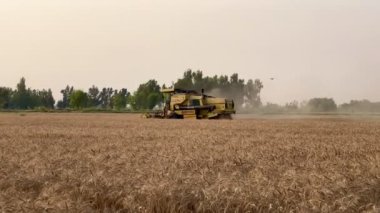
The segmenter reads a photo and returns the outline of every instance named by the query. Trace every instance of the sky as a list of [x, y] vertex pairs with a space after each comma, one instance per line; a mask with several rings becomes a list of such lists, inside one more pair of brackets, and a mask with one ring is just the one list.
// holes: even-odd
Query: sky
[[86, 90], [93, 85], [100, 87], [127, 88], [131, 91], [136, 90], [139, 84], [155, 78], [160, 84], [169, 84], [182, 76], [186, 69], [202, 70], [205, 75], [230, 75], [236, 72], [243, 79], [262, 79], [264, 86], [261, 96], [263, 101], [282, 104], [295, 100], [301, 101], [316, 97], [330, 97], [341, 103], [356, 99], [380, 100], [380, 0], [162, 0], [0, 0], [0, 86], [15, 87], [21, 76], [25, 77], [27, 86], [37, 89], [52, 88], [56, 100], [61, 99], [60, 90], [68, 84], [78, 89]]

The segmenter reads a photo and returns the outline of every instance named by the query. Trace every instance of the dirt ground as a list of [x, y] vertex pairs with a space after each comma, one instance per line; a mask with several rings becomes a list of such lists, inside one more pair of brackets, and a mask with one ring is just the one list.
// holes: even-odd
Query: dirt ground
[[0, 113], [0, 212], [180, 212], [348, 212], [378, 212], [380, 207], [380, 118], [319, 116], [299, 117], [238, 117], [233, 120], [158, 120], [144, 119], [137, 115], [120, 114], [30, 113]]

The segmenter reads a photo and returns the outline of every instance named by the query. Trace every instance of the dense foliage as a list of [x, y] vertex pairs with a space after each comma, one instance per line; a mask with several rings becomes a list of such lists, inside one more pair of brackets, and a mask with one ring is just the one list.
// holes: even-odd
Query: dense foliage
[[204, 76], [202, 71], [197, 71], [187, 70], [184, 74], [182, 78], [178, 79], [174, 86], [175, 88], [190, 89], [198, 91], [204, 90], [211, 95], [220, 96], [235, 100], [236, 106], [243, 106], [248, 108], [261, 106], [260, 93], [263, 87], [262, 83], [258, 78], [254, 81], [250, 79], [245, 83], [245, 79], [240, 79], [237, 73], [234, 74], [229, 77], [225, 75], [215, 76], [211, 77], [207, 76]]
[[137, 90], [131, 98], [131, 106], [135, 109], [151, 109], [153, 108], [162, 101], [162, 96], [160, 92], [160, 87], [157, 82], [158, 81], [152, 80], [147, 81], [149, 82], [140, 85]]
[[45, 89], [41, 90], [33, 90], [27, 87], [25, 78], [21, 78], [20, 82], [17, 85], [16, 91], [11, 89], [12, 88], [0, 87], [0, 108], [5, 109], [33, 109], [39, 107], [43, 107], [53, 109], [55, 102], [54, 98], [50, 89], [46, 90]]
[[74, 90], [70, 97], [70, 107], [76, 109], [81, 109], [86, 107], [87, 106], [88, 98], [87, 94], [81, 90]]
[[332, 112], [337, 111], [337, 106], [335, 102], [332, 98], [313, 98], [308, 102], [308, 106], [312, 112]]
[[[74, 89], [74, 87], [67, 85], [65, 89], [61, 90], [62, 100], [58, 101], [57, 108], [61, 109], [70, 108], [74, 108], [78, 109], [87, 107], [87, 108], [110, 109], [116, 109], [118, 110], [126, 108], [128, 98], [130, 94], [126, 88], [123, 88], [119, 90], [115, 90], [111, 87], [99, 89], [99, 88], [93, 85], [92, 87], [88, 89], [88, 93], [83, 91]], [[71, 99], [75, 98], [75, 100]]]
[[367, 100], [359, 100], [361, 101], [355, 100], [353, 100], [349, 102], [351, 103], [346, 103], [341, 105], [340, 108], [341, 111], [346, 112], [352, 113], [355, 112], [363, 112], [380, 113], [380, 102], [374, 103]]

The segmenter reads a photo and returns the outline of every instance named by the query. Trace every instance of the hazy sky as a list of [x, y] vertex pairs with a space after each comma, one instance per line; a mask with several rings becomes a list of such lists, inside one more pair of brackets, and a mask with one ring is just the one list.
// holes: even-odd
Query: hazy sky
[[[135, 90], [139, 84], [150, 79], [157, 79], [160, 84], [165, 83], [169, 84], [181, 76], [187, 68], [200, 69], [207, 75], [239, 73], [242, 78], [259, 78], [264, 82], [263, 101], [282, 103], [293, 100], [302, 100], [314, 97], [334, 97], [339, 103], [353, 99], [368, 99], [380, 102], [380, 0], [162, 0], [0, 0], [0, 86], [15, 87], [21, 76], [26, 77], [28, 86], [38, 89], [47, 88], [53, 89], [56, 99], [61, 98], [59, 91], [67, 84], [73, 85], [77, 88], [86, 89], [94, 84], [100, 87], [109, 86], [116, 88], [126, 87], [130, 90]], [[275, 76], [274, 82], [268, 79]]]

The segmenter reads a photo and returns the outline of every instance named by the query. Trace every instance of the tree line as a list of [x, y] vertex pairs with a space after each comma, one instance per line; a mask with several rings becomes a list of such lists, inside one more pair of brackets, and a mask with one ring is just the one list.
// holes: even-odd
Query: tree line
[[56, 102], [50, 89], [46, 90], [34, 90], [27, 88], [25, 78], [22, 78], [14, 91], [12, 88], [0, 87], [0, 108], [5, 109], [33, 109], [37, 108], [60, 109], [80, 109], [87, 108], [110, 109], [122, 110], [128, 108], [134, 110], [139, 110], [152, 109], [163, 102], [163, 96], [160, 92], [161, 88], [165, 88], [172, 87], [190, 90], [195, 90], [199, 92], [203, 89], [208, 94], [234, 99], [236, 106], [256, 107], [261, 105], [260, 92], [263, 87], [262, 82], [257, 79], [254, 81], [250, 79], [246, 82], [236, 74], [230, 76], [222, 75], [216, 75], [212, 77], [204, 76], [202, 71], [193, 71], [190, 69], [184, 72], [183, 76], [169, 86], [165, 85], [160, 86], [157, 81], [153, 79], [139, 85], [136, 91], [132, 93], [125, 88], [117, 89], [110, 87], [100, 88], [94, 85], [86, 91], [74, 88], [74, 86], [68, 85], [60, 91], [62, 98]]
[[195, 71], [189, 69], [183, 73], [182, 77], [178, 79], [170, 85], [165, 85], [160, 86], [157, 81], [153, 79], [139, 85], [136, 91], [132, 93], [125, 88], [117, 89], [110, 87], [100, 88], [94, 85], [85, 91], [73, 87], [68, 85], [60, 91], [62, 98], [56, 102], [52, 94], [51, 89], [35, 90], [27, 87], [25, 78], [21, 78], [15, 89], [4, 87], [0, 87], [0, 109], [34, 109], [38, 108], [55, 109], [75, 109], [92, 108], [110, 110], [150, 110], [162, 104], [163, 97], [159, 89], [172, 87], [190, 90], [194, 90], [200, 92], [203, 88], [205, 93], [211, 95], [218, 97], [225, 97], [234, 100], [236, 108], [240, 111], [253, 112], [276, 112], [280, 113], [287, 112], [372, 112], [380, 113], [380, 103], [373, 103], [367, 100], [363, 100], [359, 101], [355, 100], [338, 106], [332, 98], [314, 98], [310, 100], [299, 103], [295, 101], [282, 105], [270, 103], [263, 105], [260, 96], [264, 84], [258, 79], [253, 80], [249, 79], [246, 81], [240, 78], [236, 72], [230, 76], [225, 75], [205, 76], [201, 70]]
[[71, 108], [76, 109], [91, 108], [114, 109], [119, 110], [126, 107], [128, 98], [130, 94], [126, 88], [119, 89], [114, 89], [111, 87], [107, 87], [100, 89], [95, 86], [90, 87], [87, 92], [82, 90], [76, 89], [72, 86], [67, 85], [67, 86], [59, 92], [62, 94], [62, 99], [57, 102], [57, 109], [64, 109]]
[[290, 102], [283, 105], [272, 103], [268, 103], [259, 108], [256, 109], [257, 112], [272, 113], [298, 113], [329, 112], [333, 113], [337, 112], [342, 113], [380, 113], [380, 102], [371, 102], [368, 100], [352, 100], [348, 103], [344, 103], [340, 105], [336, 104], [335, 100], [331, 98], [313, 98], [309, 100], [301, 102], [295, 101]]
[[183, 77], [177, 80], [174, 84], [174, 88], [182, 88], [200, 91], [204, 89], [206, 93], [216, 96], [225, 97], [229, 99], [234, 99], [235, 105], [239, 107], [243, 106], [248, 109], [261, 106], [262, 102], [261, 103], [260, 93], [263, 88], [263, 83], [258, 79], [255, 80], [249, 79], [246, 83], [244, 79], [240, 79], [237, 73], [233, 74], [229, 77], [225, 75], [216, 75], [212, 77], [204, 76], [202, 71], [197, 71], [187, 70], [183, 75]]
[[21, 78], [19, 83], [17, 85], [15, 91], [11, 88], [4, 87], [0, 87], [0, 109], [34, 109], [38, 107], [54, 108], [55, 102], [51, 89], [45, 90], [46, 89], [41, 90], [37, 90], [26, 87], [26, 82], [25, 78]]

